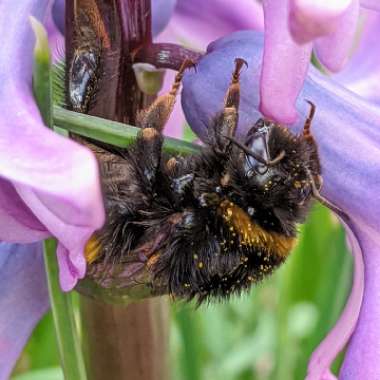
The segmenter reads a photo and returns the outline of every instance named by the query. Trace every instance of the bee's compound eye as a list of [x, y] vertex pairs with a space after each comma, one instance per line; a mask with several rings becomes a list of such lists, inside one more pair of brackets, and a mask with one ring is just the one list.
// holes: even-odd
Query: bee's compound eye
[[252, 207], [248, 207], [247, 209], [247, 213], [251, 216], [253, 216], [255, 212], [255, 209]]
[[187, 211], [183, 213], [182, 226], [182, 227], [186, 229], [190, 229], [193, 228], [196, 223], [197, 223], [196, 218], [193, 212], [189, 211]]

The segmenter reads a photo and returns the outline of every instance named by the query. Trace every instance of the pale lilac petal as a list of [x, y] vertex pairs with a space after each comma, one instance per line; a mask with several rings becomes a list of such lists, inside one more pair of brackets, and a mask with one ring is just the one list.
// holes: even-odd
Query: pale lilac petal
[[234, 31], [245, 29], [263, 30], [264, 22], [262, 6], [257, 0], [240, 0], [232, 3], [231, 0], [191, 0], [177, 0], [177, 4], [171, 21], [169, 25], [177, 39], [187, 45], [201, 49], [205, 49], [208, 43], [220, 37], [228, 34]]
[[380, 353], [380, 270], [380, 239], [378, 233], [363, 225], [361, 225], [355, 232], [359, 238], [364, 257], [365, 269], [365, 281], [364, 296], [358, 323], [350, 342], [340, 374], [339, 380], [355, 380], [360, 379], [373, 380], [380, 379], [380, 367], [379, 363]]
[[1, 311], [0, 316], [0, 380], [7, 380], [27, 340], [34, 328], [36, 324], [48, 309], [49, 305], [49, 300], [43, 261], [42, 248], [40, 243], [35, 243], [27, 245], [0, 243], [0, 307]]
[[[330, 368], [338, 353], [345, 347], [355, 328], [358, 319], [363, 297], [364, 281], [364, 266], [362, 253], [367, 251], [361, 239], [359, 244], [357, 238], [358, 234], [355, 228], [355, 235], [347, 225], [346, 232], [354, 258], [354, 269], [352, 290], [346, 305], [337, 323], [320, 344], [313, 353], [309, 362], [308, 369], [308, 374], [305, 380], [316, 380], [329, 379], [329, 375], [332, 379], [336, 379], [329, 371]], [[370, 379], [370, 377], [353, 377], [352, 380], [362, 378]]]
[[[51, 4], [51, 11], [48, 7], [48, 12], [47, 17], [45, 21], [44, 26], [48, 34], [49, 44], [53, 59], [53, 62], [62, 61], [64, 58], [64, 48], [65, 46], [64, 41], [64, 37], [61, 30], [62, 25], [57, 25], [56, 22], [64, 21], [65, 7], [65, 1], [55, 1], [54, 4]], [[59, 14], [61, 17], [54, 17], [55, 14]]]
[[[9, 181], [7, 191], [1, 191], [1, 203], [7, 205], [5, 213], [12, 216], [13, 230], [5, 229], [0, 230], [0, 239], [7, 241], [28, 241], [41, 236], [41, 226], [57, 238], [60, 244], [70, 252], [69, 259], [80, 265], [75, 269], [76, 279], [83, 276], [84, 266], [77, 256], [81, 254], [84, 244], [95, 230], [102, 226], [104, 219], [104, 212], [98, 174], [98, 165], [92, 153], [87, 149], [51, 131], [43, 125], [32, 95], [31, 84], [31, 72], [33, 57], [34, 36], [29, 21], [30, 13], [41, 20], [49, 1], [35, 0], [25, 0], [21, 1], [3, 0], [0, 5], [0, 34], [4, 35], [0, 57], [0, 103], [4, 111], [0, 116], [0, 176]], [[16, 219], [23, 225], [19, 230], [13, 218], [21, 213], [28, 216], [27, 220]], [[30, 209], [40, 222], [31, 224]], [[14, 185], [14, 192], [10, 191], [9, 185]], [[0, 225], [6, 224], [8, 220], [1, 220]], [[7, 22], [12, 16], [12, 23]], [[27, 230], [31, 231], [28, 239]], [[61, 272], [62, 278], [66, 275]], [[14, 196], [15, 191], [19, 197]]]
[[326, 36], [320, 38], [315, 41], [315, 51], [319, 60], [329, 71], [336, 72], [341, 70], [346, 63], [351, 49], [356, 31], [357, 22], [359, 13], [359, 0], [352, 0], [351, 4], [344, 15], [339, 18], [339, 26], [336, 31]]
[[334, 32], [340, 27], [341, 19], [346, 12], [352, 0], [332, 0], [328, 1], [324, 0], [289, 0], [290, 9], [289, 10], [289, 27], [294, 40], [299, 43], [306, 43], [311, 41], [318, 37]]
[[152, 31], [153, 37], [161, 33], [168, 23], [173, 12], [174, 8], [176, 5], [177, 0], [152, 0]]
[[260, 89], [260, 111], [268, 118], [287, 124], [293, 123], [297, 118], [297, 113], [295, 107], [295, 102], [302, 87], [310, 59], [312, 45], [309, 43], [302, 46], [298, 45], [292, 38], [288, 29], [288, 1], [264, 0], [265, 28], [265, 39], [263, 61]]
[[65, 27], [65, 0], [55, 0], [52, 7], [52, 17], [57, 28], [59, 29], [60, 33], [64, 35]]
[[360, 0], [360, 3], [362, 7], [366, 7], [366, 8], [378, 11], [380, 11], [380, 2], [377, 0]]
[[372, 11], [362, 11], [362, 31], [360, 37], [360, 42], [352, 57], [349, 60], [347, 65], [341, 72], [334, 75], [334, 79], [338, 81], [344, 86], [363, 97], [380, 105], [380, 46], [379, 42], [380, 28], [380, 13]]
[[0, 232], [2, 236], [6, 236], [8, 241], [17, 241], [21, 243], [26, 243], [41, 240], [49, 236], [49, 233], [41, 223], [25, 204], [16, 191], [13, 185], [5, 180], [0, 178]]

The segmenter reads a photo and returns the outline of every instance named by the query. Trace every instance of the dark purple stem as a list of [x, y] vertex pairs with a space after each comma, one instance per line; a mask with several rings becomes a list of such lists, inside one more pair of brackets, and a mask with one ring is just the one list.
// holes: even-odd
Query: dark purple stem
[[[91, 48], [89, 41], [96, 48], [100, 43], [101, 49], [95, 50], [100, 54], [97, 87], [97, 91], [87, 113], [105, 118], [135, 124], [137, 113], [152, 100], [143, 95], [137, 85], [132, 67], [132, 53], [145, 45], [151, 45], [151, 0], [66, 0], [66, 68], [70, 67], [75, 50]], [[80, 298], [83, 340], [88, 378], [92, 380], [115, 379], [142, 380], [164, 380], [168, 379], [167, 368], [168, 323], [167, 316], [167, 305], [164, 298], [149, 299], [123, 306], [106, 304], [91, 300], [82, 294]], [[66, 87], [70, 80], [70, 74], [66, 73]]]
[[185, 59], [191, 59], [195, 64], [203, 55], [203, 53], [194, 51], [179, 45], [170, 43], [157, 43], [155, 44], [145, 45], [134, 52], [133, 57], [134, 63], [140, 62], [149, 63], [153, 65], [158, 68], [162, 68], [169, 69], [178, 70]]

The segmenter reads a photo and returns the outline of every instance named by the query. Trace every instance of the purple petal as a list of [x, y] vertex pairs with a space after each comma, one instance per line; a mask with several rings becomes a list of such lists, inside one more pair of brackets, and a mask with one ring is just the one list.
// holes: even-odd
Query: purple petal
[[[65, 1], [55, 1], [51, 7], [51, 11], [48, 10], [48, 14], [44, 24], [44, 26], [48, 34], [50, 48], [54, 63], [58, 61], [62, 61], [64, 58], [64, 52], [65, 46], [62, 25], [57, 25], [56, 22], [64, 22], [65, 8]], [[55, 17], [55, 15], [59, 15], [59, 17]]]
[[295, 102], [302, 87], [309, 64], [312, 46], [310, 43], [301, 46], [294, 42], [288, 29], [288, 1], [266, 0], [263, 3], [264, 7], [265, 21], [265, 39], [262, 71], [261, 75], [260, 94], [261, 98], [260, 105], [260, 110], [262, 114], [271, 119], [287, 124], [293, 123], [297, 118], [297, 113], [295, 107]]
[[220, 37], [241, 29], [246, 29], [263, 30], [264, 21], [262, 7], [257, 0], [242, 0], [236, 1], [232, 4], [230, 0], [194, 0], [190, 1], [186, 0], [177, 0], [177, 5], [174, 12], [173, 18], [169, 24], [177, 39], [187, 44], [204, 50], [208, 43]]
[[290, 7], [289, 12], [289, 27], [294, 40], [300, 44], [309, 42], [317, 38], [336, 31], [336, 29], [340, 27], [341, 19], [350, 5], [351, 0], [331, 0], [327, 2], [324, 0], [290, 0], [289, 3]]
[[[39, 220], [35, 216], [26, 206], [16, 191], [12, 184], [0, 178], [0, 233], [2, 236], [6, 236], [8, 241], [17, 241], [21, 243], [26, 243], [43, 239], [49, 236], [49, 234]], [[12, 202], [9, 201], [11, 198]]]
[[359, 45], [343, 71], [335, 75], [334, 79], [338, 81], [344, 86], [363, 97], [380, 105], [380, 45], [378, 42], [378, 36], [380, 33], [380, 13], [371, 11], [362, 11], [362, 16], [364, 21]]
[[345, 13], [339, 19], [339, 26], [336, 31], [324, 37], [319, 38], [315, 42], [315, 50], [318, 57], [322, 64], [329, 70], [333, 72], [336, 72], [342, 69], [346, 62], [351, 48], [353, 44], [359, 12], [359, 0], [352, 0], [351, 4]]
[[60, 32], [60, 33], [64, 35], [65, 27], [65, 0], [55, 0], [52, 7], [52, 17], [56, 26]]
[[[62, 288], [69, 289], [62, 279], [69, 275], [72, 284], [84, 274], [83, 246], [95, 230], [101, 227], [104, 219], [104, 213], [98, 175], [98, 165], [92, 153], [87, 149], [51, 131], [43, 125], [31, 91], [31, 72], [33, 57], [34, 36], [28, 18], [31, 14], [41, 19], [49, 1], [35, 0], [25, 0], [21, 1], [3, 0], [0, 6], [0, 31], [4, 37], [0, 58], [0, 77], [2, 85], [0, 95], [0, 104], [5, 111], [0, 116], [0, 176], [8, 181], [7, 186], [0, 191], [1, 199], [0, 204], [4, 205], [2, 216], [10, 215], [13, 228], [0, 230], [0, 239], [7, 241], [32, 241], [42, 237], [43, 233], [48, 231], [58, 239], [60, 246], [70, 252], [68, 257], [73, 267], [69, 274], [60, 271]], [[2, 219], [0, 225], [8, 224], [8, 219]], [[6, 21], [12, 19], [11, 23]]]
[[[358, 234], [354, 229], [356, 236], [347, 225], [346, 231], [350, 245], [354, 258], [354, 268], [353, 285], [350, 296], [344, 309], [338, 321], [334, 327], [313, 353], [309, 362], [308, 369], [308, 374], [305, 380], [320, 380], [329, 379], [329, 375], [332, 379], [336, 379], [330, 372], [329, 368], [335, 359], [337, 354], [344, 348], [353, 332], [355, 328], [358, 319], [363, 297], [364, 279], [364, 267], [362, 254], [362, 250], [366, 253], [366, 248], [360, 238], [360, 245], [357, 239]], [[370, 377], [353, 377], [351, 380], [365, 378], [370, 379]]]
[[41, 243], [36, 243], [25, 245], [0, 243], [0, 307], [1, 311], [0, 316], [0, 380], [7, 380], [27, 340], [36, 324], [48, 309], [49, 305], [49, 301], [46, 281], [45, 276]]
[[361, 6], [366, 7], [366, 8], [378, 11], [380, 11], [380, 4], [378, 0], [360, 0], [360, 2]]
[[177, 0], [152, 0], [152, 30], [153, 36], [157, 35], [165, 28], [169, 21], [174, 9], [176, 5]]
[[380, 262], [379, 258], [380, 246], [380, 239], [376, 231], [362, 225], [357, 229], [356, 233], [359, 237], [364, 256], [365, 269], [365, 283], [363, 303], [361, 309], [358, 323], [349, 345], [341, 371], [339, 379], [343, 380], [372, 379], [380, 379], [380, 367], [379, 363], [380, 353], [380, 302], [379, 298], [380, 290]]

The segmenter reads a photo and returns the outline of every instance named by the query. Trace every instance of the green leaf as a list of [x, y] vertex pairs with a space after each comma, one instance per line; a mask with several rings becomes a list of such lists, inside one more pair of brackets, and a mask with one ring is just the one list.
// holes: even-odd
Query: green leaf
[[51, 307], [53, 315], [58, 345], [64, 374], [66, 380], [86, 380], [86, 375], [83, 356], [80, 345], [75, 324], [74, 312], [71, 298], [69, 293], [64, 293], [60, 288], [58, 277], [58, 264], [56, 256], [56, 240], [49, 239], [44, 242], [44, 255], [46, 271], [48, 279], [48, 284]]
[[62, 372], [61, 368], [57, 367], [55, 368], [48, 368], [41, 370], [30, 371], [21, 375], [16, 376], [11, 379], [14, 380], [65, 380]]
[[[44, 255], [46, 271], [48, 282], [49, 294], [62, 366], [66, 380], [85, 380], [86, 376], [83, 358], [74, 322], [74, 314], [70, 295], [61, 291], [58, 278], [58, 265], [56, 255], [56, 243], [53, 239], [49, 239], [44, 242]], [[31, 16], [31, 23], [36, 35], [35, 56], [33, 78], [33, 87], [36, 100], [43, 118], [48, 127], [53, 128], [52, 113], [52, 74], [50, 56], [46, 32], [40, 22]]]
[[30, 21], [36, 37], [36, 42], [34, 52], [33, 81], [33, 85], [34, 95], [41, 114], [46, 125], [51, 128], [53, 127], [52, 110], [52, 86], [51, 65], [51, 61], [47, 34], [42, 24], [37, 19], [30, 15]]
[[[126, 148], [136, 140], [137, 133], [141, 129], [129, 125], [84, 114], [74, 112], [55, 106], [54, 109], [54, 125], [73, 133], [119, 147]], [[186, 155], [196, 153], [200, 151], [200, 146], [196, 145], [180, 140], [172, 138], [165, 138], [164, 145], [164, 150], [169, 153], [178, 153]]]

